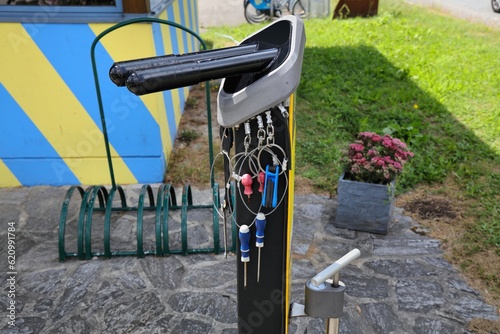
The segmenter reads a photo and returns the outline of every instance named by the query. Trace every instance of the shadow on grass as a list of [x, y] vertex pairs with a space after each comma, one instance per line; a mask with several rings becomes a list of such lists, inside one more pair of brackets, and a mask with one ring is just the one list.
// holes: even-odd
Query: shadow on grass
[[[479, 139], [473, 132], [456, 120], [448, 110], [427, 92], [422, 90], [411, 78], [407, 70], [395, 67], [375, 48], [362, 45], [358, 47], [334, 47], [328, 48], [308, 47], [305, 51], [301, 82], [297, 92], [298, 97], [297, 118], [298, 129], [297, 152], [299, 173], [311, 178], [328, 174], [321, 182], [326, 182], [334, 188], [342, 167], [338, 163], [343, 148], [356, 137], [360, 131], [370, 131], [382, 133], [384, 129], [407, 143], [416, 156], [405, 167], [403, 175], [398, 179], [398, 191], [404, 191], [420, 183], [430, 183], [444, 180], [451, 172], [460, 176], [478, 172], [477, 166], [500, 161], [493, 150]], [[496, 179], [500, 187], [500, 177]]]

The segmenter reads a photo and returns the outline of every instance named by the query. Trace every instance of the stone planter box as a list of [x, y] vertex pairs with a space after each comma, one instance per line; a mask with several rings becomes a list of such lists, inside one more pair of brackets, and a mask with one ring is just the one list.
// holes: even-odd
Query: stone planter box
[[387, 185], [383, 185], [353, 181], [344, 179], [344, 174], [342, 174], [339, 180], [338, 187], [338, 205], [334, 225], [337, 227], [372, 233], [387, 234], [389, 222], [391, 218], [393, 210], [393, 202], [395, 191], [395, 183], [394, 181]]

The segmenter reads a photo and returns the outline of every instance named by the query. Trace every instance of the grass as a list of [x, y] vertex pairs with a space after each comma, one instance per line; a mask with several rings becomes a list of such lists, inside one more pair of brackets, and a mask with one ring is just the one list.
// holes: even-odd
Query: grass
[[195, 140], [200, 137], [201, 137], [201, 133], [199, 133], [193, 130], [187, 129], [182, 129], [178, 135], [178, 140], [188, 145]]
[[[498, 57], [500, 53], [500, 34], [498, 30], [448, 17], [394, 0], [381, 2], [377, 17], [342, 20], [318, 19], [305, 21], [307, 38], [301, 82], [297, 92], [297, 174], [310, 180], [318, 191], [334, 194], [341, 169], [339, 162], [342, 150], [361, 131], [385, 132], [404, 140], [415, 154], [415, 158], [411, 161], [398, 181], [398, 192], [402, 194], [423, 189], [429, 194], [439, 194], [459, 203], [461, 215], [454, 224], [461, 230], [453, 240], [443, 240], [448, 246], [448, 257], [473, 279], [479, 279], [498, 305], [500, 298], [500, 167], [500, 77]], [[223, 27], [209, 29], [202, 36], [217, 48], [235, 44], [224, 35], [241, 40], [261, 27], [243, 25], [235, 28]], [[487, 257], [492, 261], [484, 263], [476, 260]]]

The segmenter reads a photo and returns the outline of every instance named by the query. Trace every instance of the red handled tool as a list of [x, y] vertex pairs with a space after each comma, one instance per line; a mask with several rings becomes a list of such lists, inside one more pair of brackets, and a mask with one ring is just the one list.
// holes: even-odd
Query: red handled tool
[[243, 184], [244, 188], [244, 194], [247, 195], [249, 200], [250, 200], [250, 195], [253, 194], [252, 185], [253, 182], [252, 177], [250, 174], [244, 174], [241, 179], [241, 183]]

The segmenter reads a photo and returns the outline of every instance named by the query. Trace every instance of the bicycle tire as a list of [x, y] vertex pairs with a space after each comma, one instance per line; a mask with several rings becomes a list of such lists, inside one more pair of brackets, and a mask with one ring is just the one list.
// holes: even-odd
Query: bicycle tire
[[245, 1], [244, 6], [244, 15], [247, 22], [251, 24], [255, 24], [263, 22], [268, 18], [268, 15], [256, 9], [249, 1]]
[[497, 13], [500, 13], [500, 1], [498, 0], [491, 0], [491, 2], [492, 10]]
[[290, 10], [291, 14], [298, 17], [302, 19], [305, 19], [307, 15], [305, 6], [302, 4], [301, 0], [295, 0], [290, 2]]

